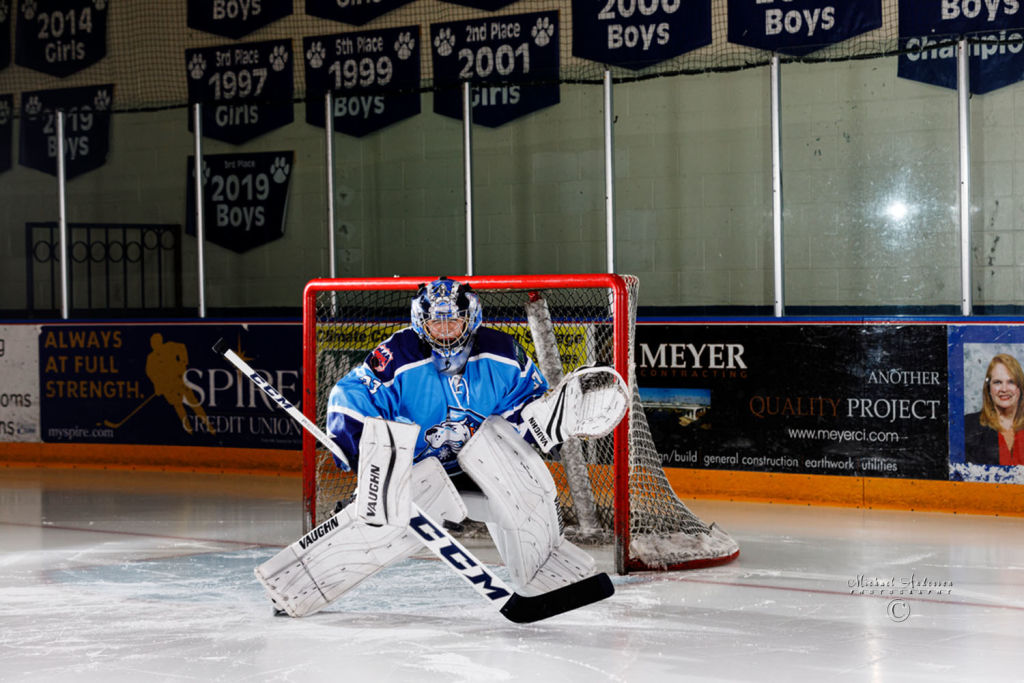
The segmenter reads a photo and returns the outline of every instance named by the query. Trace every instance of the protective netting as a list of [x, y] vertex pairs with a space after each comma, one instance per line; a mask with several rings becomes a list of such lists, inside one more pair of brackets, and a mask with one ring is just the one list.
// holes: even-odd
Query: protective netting
[[[356, 8], [378, 4], [369, 0], [286, 0], [197, 0], [193, 5], [205, 18], [291, 12], [243, 36], [232, 38], [189, 27], [189, 3], [184, 0], [169, 2], [145, 2], [141, 0], [76, 0], [91, 4], [93, 17], [106, 14], [106, 53], [91, 65], [60, 78], [13, 63], [0, 71], [0, 94], [111, 83], [115, 84], [114, 111], [122, 111], [186, 106], [188, 102], [185, 50], [284, 39], [292, 41], [295, 93], [264, 93], [268, 101], [283, 97], [301, 99], [307, 95], [303, 64], [303, 38], [350, 32], [418, 26], [421, 74], [417, 88], [427, 90], [435, 87], [431, 53], [431, 25], [444, 22], [496, 18], [505, 15], [557, 11], [558, 70], [537, 77], [565, 82], [600, 82], [606, 65], [573, 55], [573, 6], [568, 0], [520, 0], [492, 12], [436, 0], [418, 0], [401, 5], [358, 26], [306, 13], [312, 5]], [[727, 0], [711, 1], [711, 43], [639, 70], [615, 66], [611, 70], [617, 80], [641, 79], [674, 74], [740, 69], [767, 64], [772, 53], [729, 42]], [[783, 57], [787, 60], [840, 60], [898, 53], [898, 0], [882, 1], [882, 26], [800, 57]], [[40, 17], [57, 15], [54, 0], [0, 0], [0, 24], [12, 32], [28, 11], [39, 34], [57, 34], [57, 21], [40, 24]], [[82, 25], [76, 38], [63, 18], [59, 35], [51, 36], [48, 60], [57, 62], [74, 57], [77, 42], [86, 39]], [[642, 0], [597, 0], [593, 5], [617, 16], [633, 15], [647, 6], [674, 9], [687, 0], [662, 0], [660, 5]], [[933, 46], [950, 39], [932, 35]], [[480, 0], [476, 4], [502, 4]], [[383, 3], [396, 6], [396, 0]]]
[[[697, 518], [675, 494], [665, 474], [651, 436], [635, 384], [632, 356], [638, 280], [626, 275], [630, 321], [624, 347], [615, 337], [613, 293], [607, 286], [505, 287], [496, 290], [483, 283], [472, 282], [483, 303], [484, 325], [512, 334], [550, 378], [550, 359], [554, 357], [565, 373], [586, 364], [614, 365], [614, 347], [628, 348], [628, 384], [633, 388], [628, 431], [628, 506], [615, 493], [615, 435], [566, 443], [557, 455], [545, 456], [557, 485], [560, 515], [567, 536], [579, 542], [616, 542], [619, 569], [678, 568], [711, 564], [734, 558], [739, 549], [731, 538]], [[315, 319], [306, 318], [306, 339], [315, 338], [315, 349], [305, 359], [315, 358], [315, 368], [306, 367], [307, 378], [315, 376], [315, 421], [325, 424], [328, 393], [335, 382], [392, 333], [409, 324], [409, 289], [367, 289], [312, 291], [306, 295], [315, 298]], [[347, 501], [354, 489], [354, 476], [339, 471], [327, 451], [310, 442], [313, 467], [307, 470], [307, 491], [312, 491], [313, 500], [307, 502], [318, 521], [330, 516], [338, 501]], [[540, 324], [530, 308], [542, 300], [551, 317]], [[625, 532], [616, 532], [616, 508], [629, 519]], [[552, 339], [558, 348], [549, 348]]]

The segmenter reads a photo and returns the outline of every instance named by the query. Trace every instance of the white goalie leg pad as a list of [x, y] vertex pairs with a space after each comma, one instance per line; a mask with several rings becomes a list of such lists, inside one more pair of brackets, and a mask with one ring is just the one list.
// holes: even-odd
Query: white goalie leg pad
[[412, 514], [410, 491], [410, 476], [415, 445], [420, 429], [418, 425], [385, 420], [380, 418], [366, 418], [359, 446], [359, 460], [356, 497], [357, 512], [359, 519], [372, 526], [389, 526], [406, 527]]
[[[372, 526], [361, 521], [357, 514], [358, 506], [353, 503], [255, 569], [255, 573], [276, 606], [294, 617], [306, 616], [322, 609], [367, 578], [385, 567], [411, 555], [423, 546], [408, 527]], [[411, 467], [412, 486], [416, 491], [416, 502], [435, 519], [459, 522], [466, 518], [466, 507], [437, 458], [430, 458]]]
[[460, 466], [481, 488], [483, 495], [464, 494], [473, 518], [485, 522], [520, 594], [535, 595], [589, 576], [595, 572], [593, 560], [583, 551], [564, 540], [560, 530], [555, 500], [556, 488], [548, 468], [537, 454], [522, 438], [512, 425], [500, 417], [491, 416], [485, 421], [458, 455]]

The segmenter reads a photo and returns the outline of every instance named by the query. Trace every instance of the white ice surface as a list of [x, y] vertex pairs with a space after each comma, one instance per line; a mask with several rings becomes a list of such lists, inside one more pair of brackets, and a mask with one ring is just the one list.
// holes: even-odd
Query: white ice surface
[[[299, 535], [298, 483], [271, 484], [263, 477], [5, 469], [0, 469], [0, 681], [587, 681], [1020, 681], [1024, 674], [1024, 519], [688, 500], [701, 519], [720, 523], [741, 545], [740, 559], [726, 566], [682, 573], [615, 576], [616, 596], [598, 604], [533, 625], [512, 625], [434, 559], [414, 558], [384, 571], [323, 612], [305, 619], [274, 618], [251, 569]], [[851, 594], [858, 586], [916, 579], [941, 586], [931, 594]], [[487, 541], [467, 542], [488, 563], [498, 559]], [[604, 547], [595, 551], [602, 568], [611, 571], [611, 551]]]

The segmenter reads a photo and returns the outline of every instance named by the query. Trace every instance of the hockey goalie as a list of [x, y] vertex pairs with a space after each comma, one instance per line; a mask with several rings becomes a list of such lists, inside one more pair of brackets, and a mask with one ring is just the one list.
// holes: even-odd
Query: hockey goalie
[[390, 336], [335, 385], [328, 400], [327, 433], [337, 446], [336, 465], [357, 470], [356, 496], [332, 517], [255, 569], [277, 610], [294, 617], [309, 615], [332, 603], [372, 574], [413, 554], [423, 546], [410, 524], [414, 507], [449, 526], [469, 519], [485, 523], [509, 574], [517, 596], [565, 595], [575, 585], [600, 585], [574, 604], [570, 600], [561, 611], [609, 597], [614, 589], [588, 553], [564, 538], [558, 519], [555, 482], [537, 450], [549, 452], [569, 437], [596, 437], [609, 433], [625, 415], [628, 396], [622, 377], [609, 368], [583, 368], [567, 375], [554, 390], [521, 346], [511, 336], [484, 326], [480, 299], [468, 284], [444, 278], [421, 285], [411, 302], [411, 325]]

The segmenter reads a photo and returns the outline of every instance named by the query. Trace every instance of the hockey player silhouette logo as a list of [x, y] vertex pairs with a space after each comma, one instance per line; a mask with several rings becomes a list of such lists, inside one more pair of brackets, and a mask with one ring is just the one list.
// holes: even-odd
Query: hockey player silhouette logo
[[147, 355], [145, 371], [154, 388], [154, 392], [119, 422], [104, 420], [103, 424], [108, 427], [119, 428], [154, 398], [159, 396], [168, 402], [174, 409], [184, 430], [191, 434], [195, 430], [186, 418], [185, 404], [189, 405], [211, 434], [215, 433], [202, 406], [183, 378], [188, 366], [188, 356], [186, 346], [179, 342], [165, 342], [160, 333], [154, 333], [150, 339], [151, 352]]
[[416, 458], [417, 462], [427, 457], [437, 457], [446, 469], [458, 468], [458, 464], [456, 459], [465, 444], [483, 421], [482, 416], [469, 410], [449, 406], [447, 418], [443, 421], [428, 428], [424, 433], [426, 447]]
[[154, 333], [150, 340], [151, 350], [147, 357], [146, 366], [146, 373], [153, 385], [155, 394], [165, 399], [175, 411], [184, 429], [189, 433], [193, 433], [193, 429], [186, 417], [186, 403], [205, 424], [208, 433], [214, 433], [203, 408], [192, 390], [184, 381], [184, 375], [188, 365], [188, 356], [186, 346], [179, 342], [164, 341], [161, 333]]

